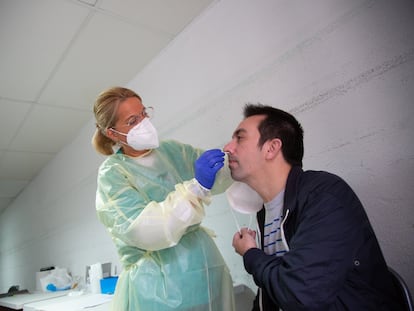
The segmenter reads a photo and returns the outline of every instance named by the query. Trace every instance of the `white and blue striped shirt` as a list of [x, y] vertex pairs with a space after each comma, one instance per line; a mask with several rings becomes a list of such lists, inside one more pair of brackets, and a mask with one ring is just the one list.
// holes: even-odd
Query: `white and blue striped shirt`
[[264, 231], [264, 248], [263, 250], [266, 254], [271, 255], [281, 256], [285, 254], [287, 250], [282, 240], [281, 228], [280, 227], [283, 217], [282, 213], [283, 209], [284, 189], [273, 199], [269, 202], [264, 204], [266, 212], [265, 214]]

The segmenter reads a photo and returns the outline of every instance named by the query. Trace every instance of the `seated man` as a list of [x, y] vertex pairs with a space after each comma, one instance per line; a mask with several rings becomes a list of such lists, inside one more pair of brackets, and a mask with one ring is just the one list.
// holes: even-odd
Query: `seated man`
[[249, 104], [245, 107], [243, 120], [236, 129], [230, 142], [225, 146], [224, 151], [228, 153], [230, 170], [234, 180], [246, 183], [258, 193], [263, 200], [264, 206], [257, 214], [260, 237], [260, 249], [256, 243], [256, 232], [245, 228], [233, 236], [233, 247], [243, 258], [245, 268], [253, 277], [260, 290], [254, 304], [254, 310], [276, 310], [280, 308], [285, 311], [314, 310], [402, 310], [397, 298], [397, 291], [393, 284], [385, 261], [376, 237], [362, 204], [348, 184], [339, 177], [326, 172], [302, 170], [303, 146], [303, 129], [297, 120], [290, 114], [273, 107]]

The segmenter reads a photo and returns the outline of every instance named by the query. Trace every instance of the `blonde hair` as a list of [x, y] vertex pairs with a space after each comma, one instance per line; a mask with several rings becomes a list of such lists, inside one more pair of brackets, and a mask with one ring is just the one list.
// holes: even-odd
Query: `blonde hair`
[[113, 148], [111, 148], [117, 143], [106, 136], [106, 130], [114, 126], [117, 121], [117, 112], [119, 104], [129, 98], [136, 97], [142, 101], [141, 97], [132, 90], [122, 87], [112, 87], [100, 94], [96, 100], [93, 109], [96, 122], [96, 129], [92, 139], [92, 144], [96, 151], [104, 155], [110, 155], [114, 153]]

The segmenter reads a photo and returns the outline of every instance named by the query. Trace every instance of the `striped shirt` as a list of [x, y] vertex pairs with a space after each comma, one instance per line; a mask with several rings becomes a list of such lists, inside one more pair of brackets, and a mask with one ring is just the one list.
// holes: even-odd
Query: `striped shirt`
[[266, 212], [265, 214], [264, 233], [264, 248], [263, 250], [266, 254], [280, 256], [284, 255], [287, 251], [282, 241], [282, 237], [281, 232], [280, 225], [283, 218], [282, 211], [283, 213], [283, 209], [284, 189], [273, 199], [269, 202], [264, 204]]

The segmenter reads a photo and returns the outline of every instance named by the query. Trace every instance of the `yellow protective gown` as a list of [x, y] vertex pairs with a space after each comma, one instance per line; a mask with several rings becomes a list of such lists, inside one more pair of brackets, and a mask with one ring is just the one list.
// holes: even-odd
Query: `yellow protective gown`
[[124, 155], [120, 152], [110, 156], [103, 162], [99, 170], [96, 204], [98, 218], [107, 228], [117, 248], [124, 269], [119, 277], [112, 304], [112, 310], [121, 311], [168, 311], [172, 310], [217, 311], [234, 311], [233, 285], [229, 271], [215, 243], [210, 236], [200, 225], [204, 215], [204, 205], [210, 203], [211, 193], [223, 192], [231, 183], [231, 177], [219, 171], [212, 191], [206, 190], [194, 179], [194, 162], [203, 151], [174, 141], [164, 141], [148, 155], [140, 158], [132, 158]]

